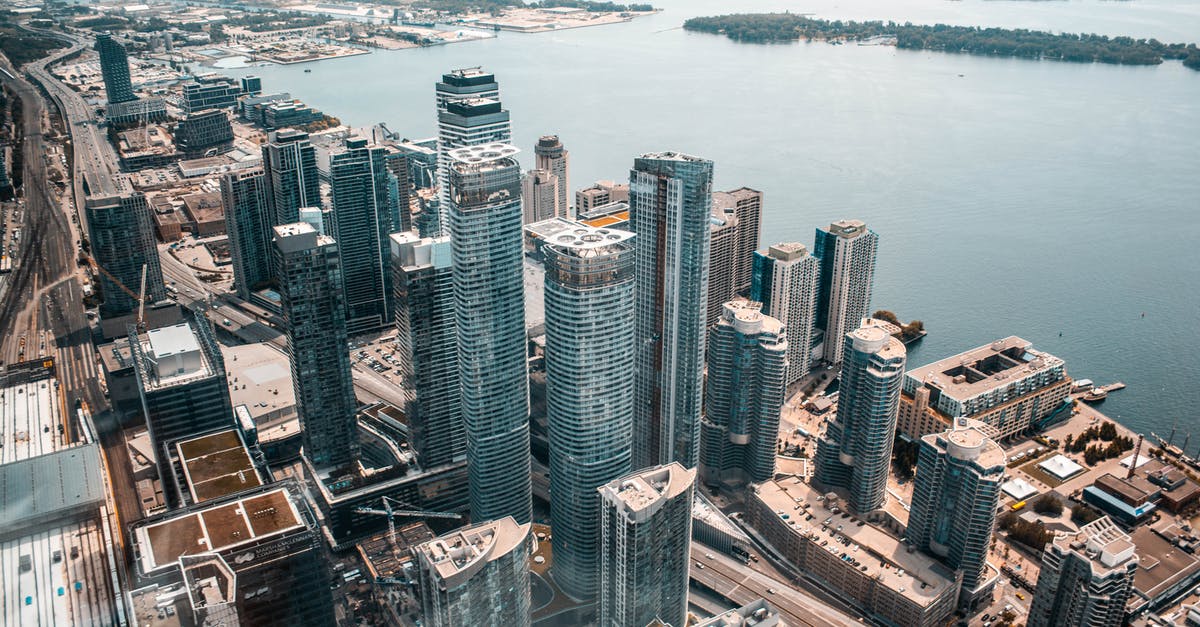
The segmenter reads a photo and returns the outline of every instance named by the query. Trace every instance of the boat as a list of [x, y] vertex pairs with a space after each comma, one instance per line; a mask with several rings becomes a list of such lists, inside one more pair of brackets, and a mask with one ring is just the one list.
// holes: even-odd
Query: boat
[[1087, 403], [1099, 403], [1106, 399], [1108, 393], [1105, 389], [1094, 387], [1088, 392], [1084, 394], [1079, 399]]
[[1095, 387], [1094, 382], [1090, 379], [1077, 379], [1073, 384], [1071, 390], [1073, 392], [1077, 392], [1090, 389]]
[[311, 68], [305, 68], [304, 72], [306, 73], [310, 73], [312, 72]]

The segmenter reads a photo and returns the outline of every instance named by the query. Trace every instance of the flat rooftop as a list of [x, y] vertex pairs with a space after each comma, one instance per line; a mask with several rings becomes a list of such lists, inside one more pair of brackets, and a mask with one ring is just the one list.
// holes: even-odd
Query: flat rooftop
[[608, 246], [628, 241], [635, 235], [630, 232], [618, 229], [598, 228], [585, 223], [559, 217], [526, 225], [524, 229], [531, 236], [542, 241], [547, 245], [561, 249], [582, 251], [603, 249]]
[[1200, 557], [1186, 552], [1161, 536], [1148, 526], [1144, 525], [1134, 530], [1131, 535], [1131, 539], [1136, 548], [1140, 560], [1134, 578], [1134, 588], [1147, 597], [1152, 599], [1168, 590], [1180, 581], [1195, 576], [1200, 569]]
[[[72, 446], [69, 437], [70, 430], [66, 428], [66, 418], [57, 378], [48, 378], [0, 388], [0, 442], [3, 446], [0, 450], [0, 464], [6, 464], [59, 451]], [[58, 432], [61, 425], [64, 432]]]
[[489, 144], [459, 148], [450, 150], [448, 154], [450, 159], [457, 164], [477, 165], [508, 160], [515, 162], [516, 156], [520, 151], [518, 148], [504, 143]]
[[106, 494], [98, 444], [87, 444], [33, 457], [0, 466], [0, 537], [10, 537], [26, 528], [34, 533], [43, 525], [89, 517], [97, 512], [104, 503]]
[[176, 443], [188, 488], [195, 503], [200, 503], [263, 485], [249, 454], [236, 429], [230, 429]]
[[509, 554], [529, 537], [531, 524], [518, 524], [511, 516], [458, 530], [417, 546], [413, 550], [416, 555], [432, 567], [443, 581], [448, 581], [448, 586], [453, 587], [463, 582], [455, 580], [461, 575], [467, 578], [478, 570], [478, 563], [494, 561]]
[[223, 551], [245, 543], [303, 527], [303, 520], [283, 487], [275, 490], [242, 498], [223, 504], [193, 511], [134, 529], [134, 535], [139, 546], [142, 572], [149, 574], [161, 568], [175, 565], [180, 556]]
[[617, 504], [627, 513], [639, 512], [660, 501], [676, 497], [693, 485], [696, 471], [686, 469], [677, 462], [665, 465], [640, 471], [604, 485], [599, 488], [602, 498]]
[[[901, 540], [862, 520], [855, 523], [844, 509], [835, 514], [828, 507], [829, 503], [820, 492], [795, 476], [779, 480], [764, 482], [757, 487], [755, 496], [788, 522], [795, 534], [809, 536], [812, 542], [829, 542], [822, 548], [836, 555], [858, 560], [858, 566], [847, 564], [845, 568], [857, 568], [862, 576], [875, 579], [888, 588], [905, 596], [919, 605], [926, 606], [936, 600], [950, 587], [955, 586], [955, 573], [920, 551], [910, 551]], [[838, 540], [844, 537], [850, 541], [848, 547]], [[814, 518], [810, 521], [806, 520], [805, 512]]]
[[1059, 358], [1044, 352], [1034, 350], [1030, 342], [1014, 335], [906, 372], [906, 378], [937, 388], [944, 394], [958, 400], [967, 399], [1041, 371], [1062, 366], [1064, 362]]
[[106, 547], [107, 543], [102, 523], [96, 519], [78, 522], [45, 526], [34, 533], [0, 543], [0, 624], [8, 626], [33, 627], [59, 627], [65, 625], [116, 625], [116, 598], [119, 591], [114, 591]]
[[282, 418], [295, 417], [295, 394], [288, 357], [268, 344], [257, 343], [237, 346], [220, 346], [226, 367], [232, 406], [245, 405], [258, 426], [262, 427], [264, 422], [273, 423]]

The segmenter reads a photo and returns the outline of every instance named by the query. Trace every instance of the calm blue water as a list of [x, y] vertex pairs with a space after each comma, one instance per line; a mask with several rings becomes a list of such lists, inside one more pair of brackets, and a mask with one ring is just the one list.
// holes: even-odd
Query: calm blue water
[[1131, 35], [1183, 42], [1200, 40], [1200, 3], [1168, 0], [1029, 2], [972, 0], [767, 1], [659, 0], [666, 12], [627, 24], [532, 35], [504, 33], [494, 40], [369, 55], [297, 66], [227, 70], [231, 75], [258, 74], [268, 90], [287, 91], [353, 125], [381, 122], [414, 138], [435, 134], [433, 84], [444, 69], [483, 64], [499, 76], [504, 103], [512, 112], [515, 143], [530, 152], [538, 135], [557, 132], [571, 152], [573, 188], [601, 178], [624, 179], [635, 155], [652, 150], [679, 149], [715, 159], [718, 188], [748, 185], [766, 192], [763, 244], [794, 239], [811, 244], [814, 227], [842, 217], [861, 217], [882, 236], [874, 305], [925, 321], [931, 335], [909, 353], [914, 366], [1015, 333], [1066, 359], [1071, 375], [1130, 384], [1107, 401], [1102, 410], [1135, 428], [1165, 434], [1174, 423], [1199, 433], [1200, 355], [1200, 74], [1172, 61], [1152, 68], [1036, 62], [827, 44], [745, 45], [677, 29], [687, 16], [786, 9], [836, 19], [886, 19]]

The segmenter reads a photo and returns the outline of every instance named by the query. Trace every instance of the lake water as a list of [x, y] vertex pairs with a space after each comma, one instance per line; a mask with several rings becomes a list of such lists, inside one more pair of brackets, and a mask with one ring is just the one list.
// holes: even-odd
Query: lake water
[[[571, 153], [571, 184], [575, 189], [597, 179], [624, 179], [636, 154], [671, 148], [714, 159], [717, 189], [747, 185], [766, 192], [763, 244], [794, 239], [811, 245], [814, 227], [845, 217], [863, 218], [881, 237], [874, 305], [924, 322], [931, 335], [909, 352], [913, 367], [1012, 334], [1065, 359], [1072, 376], [1130, 385], [1109, 398], [1102, 410], [1138, 430], [1166, 435], [1174, 424], [1200, 432], [1196, 409], [1200, 389], [1200, 74], [1172, 61], [1150, 68], [986, 58], [870, 46], [813, 44], [747, 45], [678, 29], [687, 16], [728, 13], [733, 3], [710, 0], [659, 0], [665, 12], [626, 24], [533, 35], [503, 33], [496, 39], [297, 65], [224, 70], [234, 76], [258, 74], [268, 91], [287, 91], [354, 126], [383, 122], [411, 138], [435, 135], [433, 84], [444, 70], [480, 64], [495, 72], [527, 165], [537, 136], [557, 132]], [[1168, 0], [1027, 2], [974, 0], [816, 0], [809, 2], [744, 0], [735, 4], [738, 12], [788, 10], [833, 19], [887, 19], [1154, 37], [1171, 42], [1200, 41], [1200, 3]]]

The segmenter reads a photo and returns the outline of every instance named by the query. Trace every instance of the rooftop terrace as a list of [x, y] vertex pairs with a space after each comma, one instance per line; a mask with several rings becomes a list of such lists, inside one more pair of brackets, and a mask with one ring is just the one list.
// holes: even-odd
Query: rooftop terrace
[[263, 485], [237, 430], [231, 429], [180, 442], [176, 445], [189, 489], [195, 502], [199, 503]]
[[1050, 354], [1034, 350], [1030, 342], [1015, 336], [1011, 336], [986, 345], [970, 350], [909, 371], [905, 378], [937, 388], [943, 394], [959, 400], [966, 399], [1008, 384], [1034, 373], [1063, 366], [1062, 360]]

